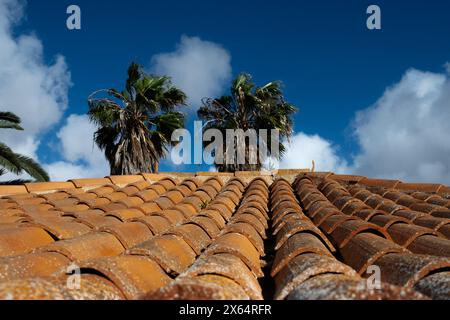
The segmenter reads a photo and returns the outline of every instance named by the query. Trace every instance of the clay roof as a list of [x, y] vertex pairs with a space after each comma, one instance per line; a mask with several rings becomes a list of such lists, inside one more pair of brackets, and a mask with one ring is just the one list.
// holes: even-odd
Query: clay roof
[[[72, 180], [65, 182], [33, 183], [20, 186], [0, 186], [0, 299], [313, 299], [450, 299], [450, 187], [439, 184], [413, 184], [395, 180], [371, 179], [365, 177], [330, 173], [312, 173], [305, 170], [281, 170], [273, 173], [239, 172], [229, 174], [209, 173], [168, 173]], [[380, 287], [373, 287], [372, 273], [379, 267], [381, 277]]]

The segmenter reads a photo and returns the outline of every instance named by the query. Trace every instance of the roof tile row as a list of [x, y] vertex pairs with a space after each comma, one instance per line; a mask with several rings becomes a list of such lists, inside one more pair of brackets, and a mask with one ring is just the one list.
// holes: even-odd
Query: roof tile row
[[[450, 299], [449, 195], [447, 186], [427, 184], [415, 184], [328, 173], [309, 173], [304, 170], [283, 171], [285, 178], [273, 180], [270, 174], [239, 172], [231, 174], [188, 174], [167, 176], [147, 174], [142, 175], [73, 180], [63, 183], [28, 185], [10, 189], [0, 188], [0, 246], [0, 298], [31, 299], [261, 299], [265, 296], [279, 299]], [[381, 282], [379, 290], [370, 285], [369, 273], [375, 265], [380, 268]], [[267, 286], [267, 277], [273, 278], [276, 286], [273, 294]]]

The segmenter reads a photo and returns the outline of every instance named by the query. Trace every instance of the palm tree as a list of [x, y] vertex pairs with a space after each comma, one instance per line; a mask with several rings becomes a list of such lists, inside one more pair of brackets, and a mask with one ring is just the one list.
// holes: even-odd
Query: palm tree
[[276, 81], [268, 83], [262, 87], [258, 87], [253, 83], [252, 78], [249, 74], [241, 74], [232, 82], [231, 95], [227, 96], [223, 96], [215, 99], [209, 98], [203, 100], [202, 105], [198, 111], [198, 117], [202, 120], [207, 121], [203, 128], [206, 130], [211, 128], [220, 130], [224, 138], [223, 144], [226, 146], [223, 157], [223, 163], [214, 163], [219, 172], [226, 172], [260, 170], [266, 158], [257, 157], [256, 164], [251, 164], [249, 160], [249, 155], [250, 149], [248, 141], [245, 141], [245, 164], [226, 163], [227, 158], [226, 154], [231, 150], [235, 151], [237, 146], [237, 140], [235, 140], [234, 145], [227, 145], [225, 140], [226, 134], [226, 129], [241, 129], [245, 131], [249, 129], [265, 129], [269, 130], [274, 129], [279, 129], [279, 153], [271, 149], [271, 136], [269, 133], [266, 141], [257, 138], [257, 145], [260, 146], [266, 142], [267, 154], [278, 160], [281, 159], [286, 149], [282, 141], [285, 139], [289, 140], [293, 132], [293, 125], [292, 116], [297, 110], [293, 105], [285, 101], [283, 95], [281, 88], [281, 82]]
[[[171, 139], [172, 131], [184, 127], [184, 114], [174, 111], [176, 106], [185, 105], [186, 95], [180, 90], [172, 85], [169, 77], [149, 75], [144, 72], [141, 66], [132, 62], [128, 69], [128, 78], [125, 85], [125, 90], [120, 92], [114, 89], [100, 90], [93, 93], [88, 99], [89, 110], [88, 114], [91, 120], [98, 128], [94, 135], [94, 141], [105, 153], [106, 158], [109, 162], [111, 174], [116, 175], [134, 174], [144, 172], [158, 172], [159, 162], [166, 154], [168, 147], [175, 144]], [[105, 98], [94, 98], [102, 91], [109, 96]]]
[[[0, 176], [8, 172], [18, 175], [23, 173], [27, 173], [37, 181], [49, 181], [49, 176], [39, 164], [32, 159], [23, 155], [14, 152], [5, 144], [0, 142]], [[0, 112], [0, 129], [8, 129], [23, 130], [20, 124], [21, 122], [20, 118], [11, 112]], [[5, 182], [1, 182], [1, 184], [19, 184], [24, 182], [28, 182], [28, 180], [17, 179], [15, 180]]]

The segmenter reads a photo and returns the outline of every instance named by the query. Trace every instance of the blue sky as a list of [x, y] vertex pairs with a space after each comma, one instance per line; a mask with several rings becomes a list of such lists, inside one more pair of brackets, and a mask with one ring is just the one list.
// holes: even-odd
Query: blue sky
[[[385, 168], [377, 168], [365, 158], [377, 151], [371, 149], [372, 142], [363, 141], [362, 133], [368, 134], [377, 123], [370, 123], [368, 107], [375, 109], [379, 117], [389, 112], [400, 117], [404, 114], [414, 113], [414, 109], [390, 110], [390, 103], [385, 101], [387, 88], [393, 88], [393, 95], [403, 96], [402, 87], [422, 81], [427, 82], [432, 75], [438, 77], [432, 86], [444, 86], [430, 100], [434, 101], [446, 94], [448, 78], [444, 65], [449, 60], [450, 5], [449, 1], [312, 1], [182, 1], [61, 1], [28, 1], [24, 11], [24, 18], [15, 26], [11, 35], [13, 39], [25, 34], [31, 34], [42, 43], [43, 50], [42, 65], [54, 65], [56, 55], [63, 55], [72, 85], [68, 90], [68, 103], [61, 118], [40, 134], [36, 154], [41, 162], [48, 164], [68, 159], [62, 159], [58, 132], [67, 124], [65, 120], [73, 114], [83, 114], [87, 111], [86, 97], [98, 88], [122, 87], [127, 66], [133, 59], [152, 70], [152, 56], [175, 51], [183, 35], [216, 44], [228, 52], [233, 76], [243, 71], [251, 73], [258, 85], [273, 80], [283, 80], [286, 98], [301, 109], [295, 117], [295, 131], [299, 134], [297, 150], [310, 147], [319, 149], [317, 154], [312, 151], [311, 159], [304, 159], [305, 163], [319, 159], [325, 154], [334, 159], [332, 164], [324, 163], [323, 169], [411, 179], [445, 181], [450, 180], [447, 146], [438, 144], [432, 158], [416, 159], [414, 144], [406, 150], [401, 149], [405, 158], [415, 157], [417, 162], [412, 162], [404, 171], [401, 163]], [[66, 7], [71, 4], [79, 5], [82, 12], [82, 31], [71, 31], [66, 28]], [[382, 30], [367, 30], [366, 25], [366, 8], [371, 4], [379, 4], [382, 14]], [[424, 131], [420, 137], [410, 139], [422, 143], [433, 134]], [[355, 124], [355, 117], [358, 111], [363, 111], [363, 123]], [[389, 129], [406, 119], [392, 117]], [[204, 170], [206, 167], [186, 166], [180, 170]], [[165, 162], [161, 170], [174, 170], [173, 166]], [[77, 166], [84, 161], [81, 157], [72, 157]], [[425, 102], [410, 97], [419, 107]], [[400, 158], [389, 158], [385, 161], [402, 162]], [[415, 132], [414, 126], [405, 128], [405, 132]], [[221, 91], [225, 93], [228, 87], [221, 82]], [[408, 79], [408, 70], [413, 72]]]

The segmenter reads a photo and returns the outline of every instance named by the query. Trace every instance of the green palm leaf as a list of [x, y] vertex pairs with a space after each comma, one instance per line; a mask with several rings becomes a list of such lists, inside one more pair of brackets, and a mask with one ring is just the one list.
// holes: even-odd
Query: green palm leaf
[[10, 112], [0, 112], [0, 129], [10, 129], [23, 130], [23, 129], [20, 125], [21, 121], [19, 117], [14, 114]]
[[40, 166], [37, 162], [30, 158], [22, 155], [16, 154], [18, 160], [20, 164], [21, 169], [27, 173], [37, 181], [43, 182], [45, 181], [49, 181], [49, 177], [45, 170]]
[[[293, 105], [284, 101], [284, 96], [282, 90], [282, 83], [278, 81], [270, 82], [261, 87], [256, 87], [250, 74], [239, 74], [233, 81], [230, 91], [231, 95], [214, 99], [210, 98], [203, 100], [203, 104], [199, 109], [197, 114], [200, 119], [206, 121], [205, 129], [212, 128], [218, 129], [222, 132], [225, 133], [225, 129], [253, 129], [257, 130], [262, 129], [278, 129], [280, 138], [278, 154], [273, 154], [275, 150], [271, 150], [270, 131], [268, 133], [268, 140], [266, 144], [268, 151], [268, 156], [272, 156], [280, 160], [287, 150], [281, 140], [285, 139], [289, 140], [293, 132], [293, 123], [292, 116], [297, 110]], [[265, 159], [258, 158], [258, 163], [254, 165], [247, 164], [243, 165], [231, 164], [215, 165], [219, 171], [254, 170], [260, 169]], [[224, 134], [224, 146], [226, 143]], [[265, 141], [257, 141], [261, 144]], [[247, 151], [248, 154], [248, 145], [246, 145]], [[231, 148], [227, 148], [225, 153]]]
[[[184, 105], [186, 101], [186, 94], [172, 85], [169, 77], [149, 75], [144, 72], [141, 66], [132, 62], [128, 69], [128, 77], [125, 83], [125, 90], [121, 92], [113, 89], [101, 90], [92, 94], [88, 100], [89, 109], [88, 114], [90, 119], [98, 128], [94, 135], [94, 142], [104, 151], [109, 163], [112, 174], [133, 174], [141, 172], [157, 172], [159, 161], [165, 154], [169, 145], [171, 145], [171, 135], [174, 130], [184, 126], [184, 114], [174, 111], [175, 107]], [[100, 92], [106, 92], [110, 97], [106, 98], [102, 97], [94, 98]]]
[[[24, 172], [28, 173], [33, 178], [37, 181], [49, 181], [49, 176], [41, 166], [31, 158], [16, 153], [3, 143], [0, 142], [0, 176], [4, 174], [7, 170], [12, 173], [18, 175]], [[24, 130], [20, 125], [20, 118], [11, 112], [0, 112], [0, 128], [7, 128], [9, 129]], [[17, 179], [19, 180], [7, 181], [8, 184], [19, 184], [24, 182], [28, 182], [28, 180]]]

